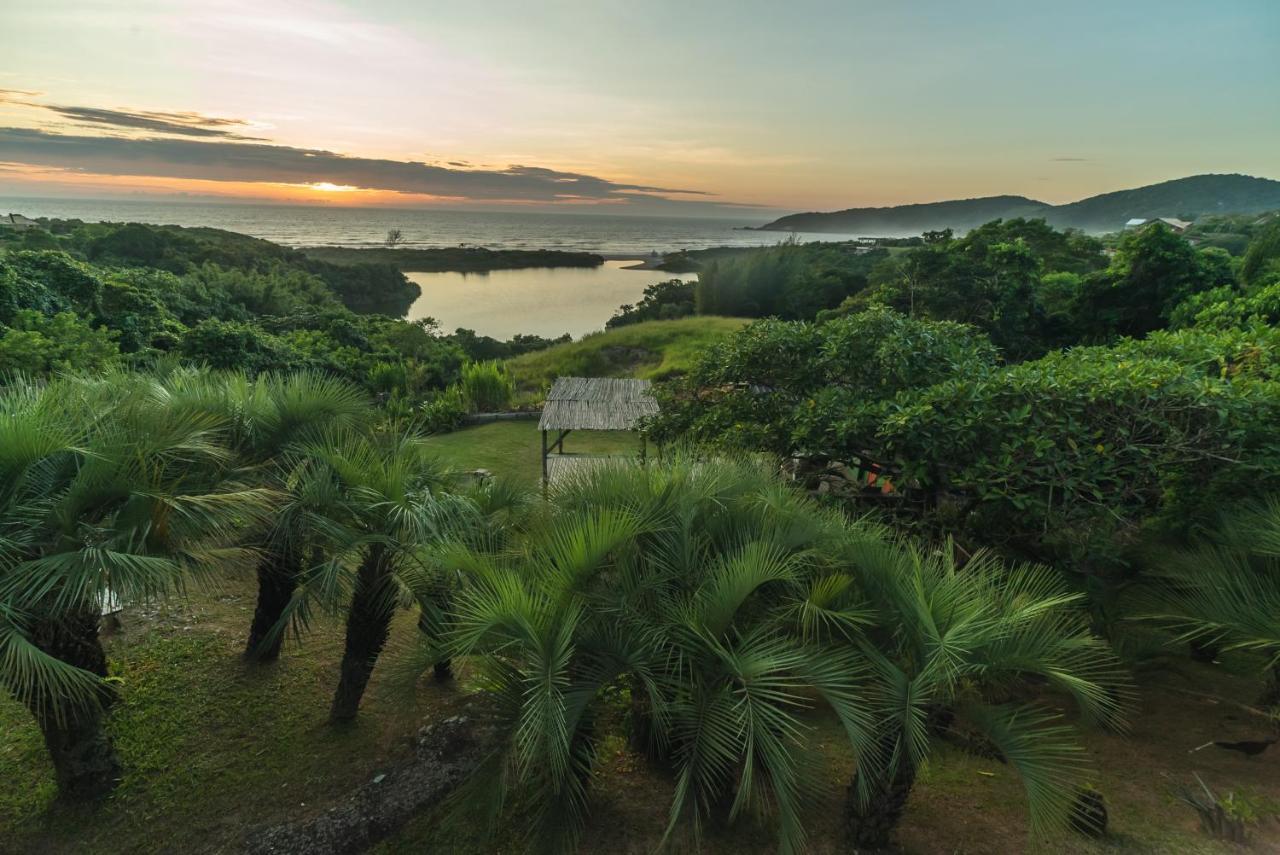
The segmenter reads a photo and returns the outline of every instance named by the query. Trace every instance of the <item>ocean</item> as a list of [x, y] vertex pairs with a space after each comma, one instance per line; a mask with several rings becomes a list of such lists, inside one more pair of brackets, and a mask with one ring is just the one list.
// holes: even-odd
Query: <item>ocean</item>
[[[401, 229], [404, 247], [430, 248], [465, 245], [502, 249], [554, 249], [620, 255], [640, 255], [717, 246], [771, 246], [791, 236], [785, 233], [748, 231], [743, 227], [762, 225], [769, 217], [739, 220], [570, 213], [490, 212], [221, 203], [13, 198], [0, 196], [0, 213], [13, 212], [32, 217], [78, 218], [87, 221], [120, 221], [212, 227], [246, 234], [290, 246], [323, 245], [356, 247], [381, 245], [390, 229]], [[838, 240], [849, 236], [795, 233], [796, 240]]]

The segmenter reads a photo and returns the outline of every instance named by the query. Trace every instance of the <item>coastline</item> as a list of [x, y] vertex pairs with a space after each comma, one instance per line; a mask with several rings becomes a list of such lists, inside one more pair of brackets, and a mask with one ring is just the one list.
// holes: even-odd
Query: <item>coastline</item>
[[628, 265], [622, 268], [628, 270], [660, 270], [665, 258], [665, 254], [609, 253], [600, 253], [601, 257], [607, 261], [632, 261], [637, 263]]

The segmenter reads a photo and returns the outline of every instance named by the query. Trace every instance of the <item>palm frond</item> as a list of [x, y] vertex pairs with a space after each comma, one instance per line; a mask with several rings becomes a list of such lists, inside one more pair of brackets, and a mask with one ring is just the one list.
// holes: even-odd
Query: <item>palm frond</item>
[[1044, 835], [1066, 828], [1077, 793], [1086, 782], [1089, 770], [1087, 758], [1074, 729], [1061, 723], [1061, 716], [1029, 707], [974, 705], [964, 706], [960, 711], [996, 748], [1020, 776], [1027, 796], [1032, 833]]

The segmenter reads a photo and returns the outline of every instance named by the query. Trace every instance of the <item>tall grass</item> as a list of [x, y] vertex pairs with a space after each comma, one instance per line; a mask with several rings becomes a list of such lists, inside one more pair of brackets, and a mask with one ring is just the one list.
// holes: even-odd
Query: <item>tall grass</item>
[[460, 386], [463, 398], [470, 412], [493, 412], [507, 409], [510, 405], [515, 389], [514, 381], [503, 364], [495, 360], [468, 363], [461, 370]]

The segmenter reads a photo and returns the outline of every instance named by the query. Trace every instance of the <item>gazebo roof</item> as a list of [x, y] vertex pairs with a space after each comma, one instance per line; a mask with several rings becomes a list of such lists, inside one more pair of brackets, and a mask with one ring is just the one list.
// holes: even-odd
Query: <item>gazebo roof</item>
[[538, 430], [634, 430], [643, 417], [658, 413], [658, 405], [651, 392], [651, 384], [648, 380], [600, 378], [558, 377], [547, 396]]

